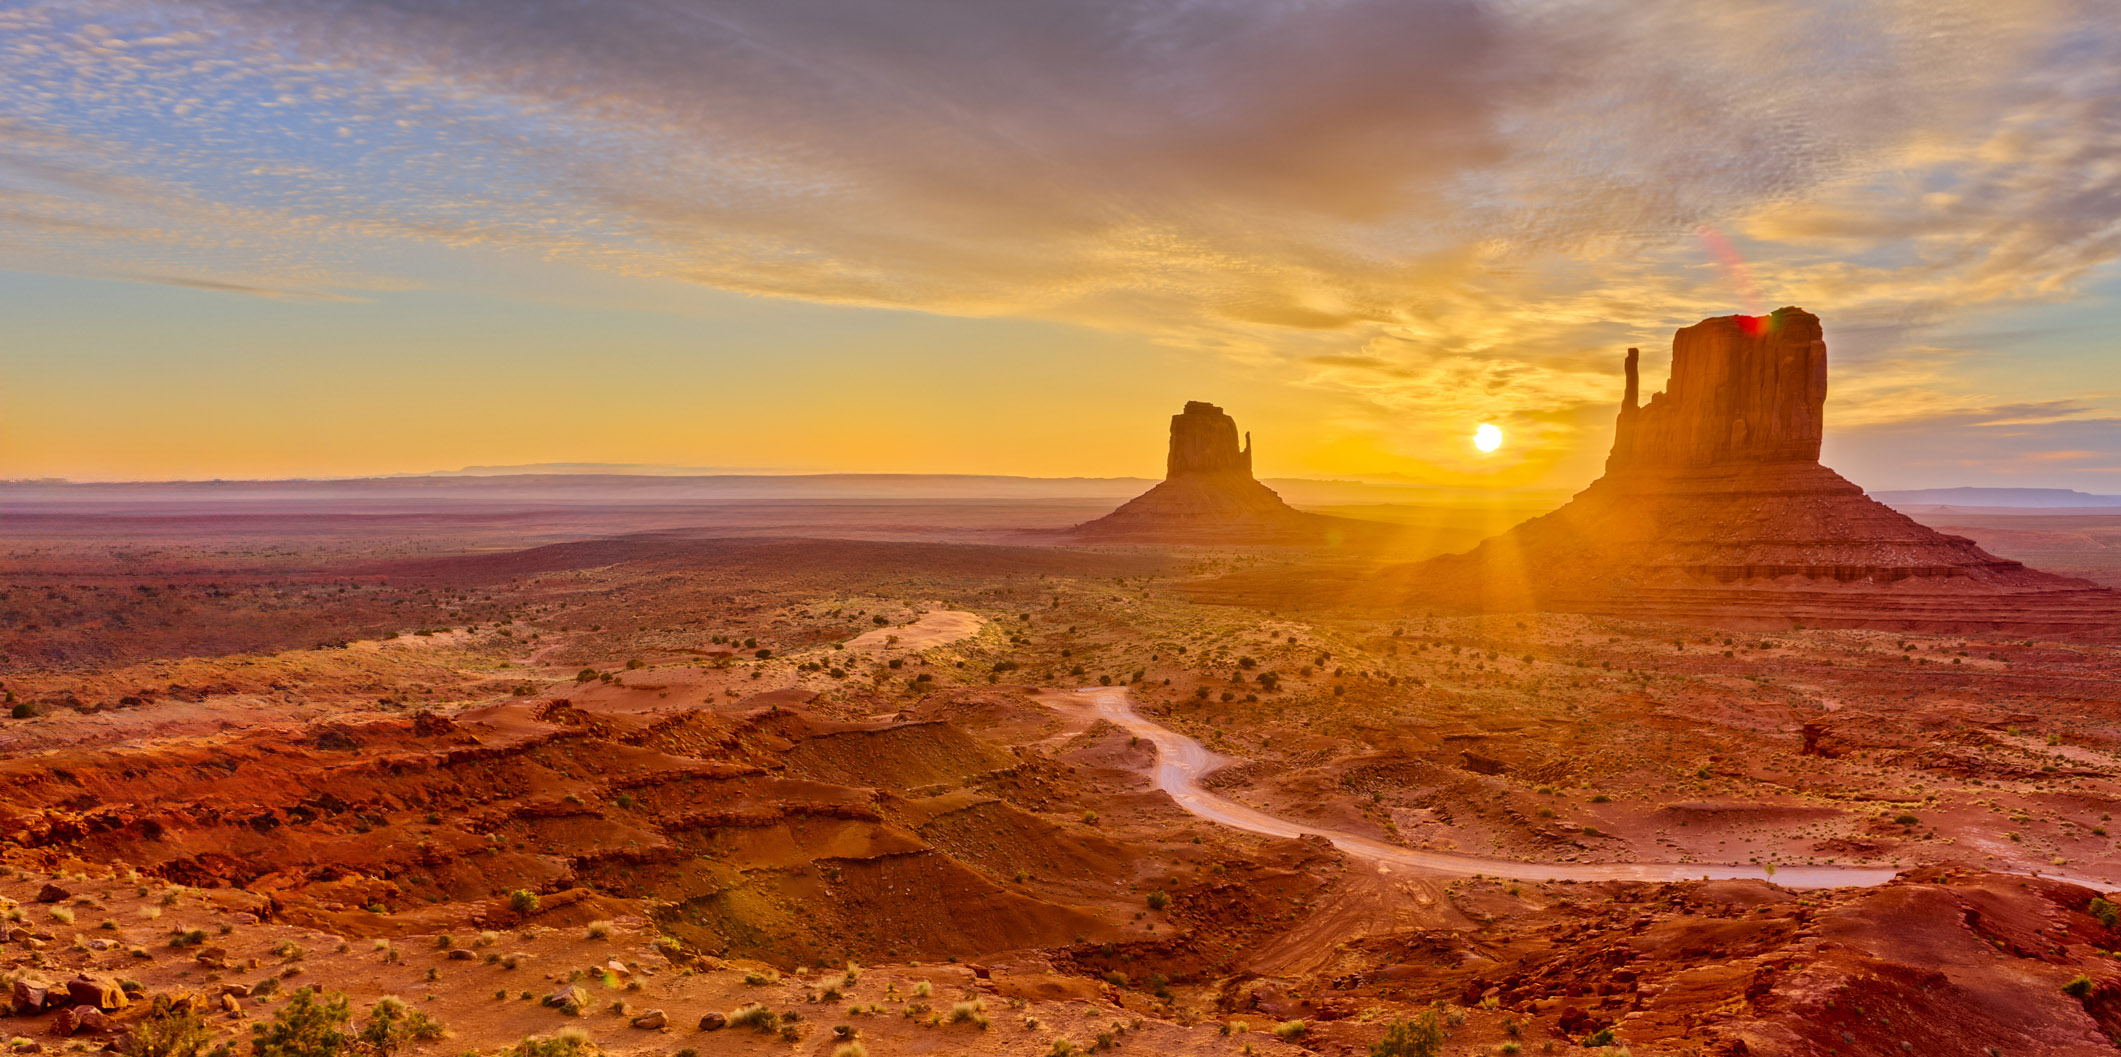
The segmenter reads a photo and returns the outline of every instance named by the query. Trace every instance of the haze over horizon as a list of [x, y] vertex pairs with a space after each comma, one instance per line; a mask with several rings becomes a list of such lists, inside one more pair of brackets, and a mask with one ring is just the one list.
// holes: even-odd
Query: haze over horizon
[[[400, 3], [32, 1], [0, 7], [0, 478], [144, 479], [351, 476], [556, 462], [804, 468], [811, 471], [1158, 477], [1165, 422], [1189, 398], [1221, 403], [1256, 439], [1260, 477], [1392, 477], [1451, 487], [1575, 489], [1595, 475], [1610, 440], [1624, 348], [1643, 348], [1645, 378], [1662, 379], [1672, 330], [1703, 317], [1800, 305], [1822, 316], [1834, 363], [1824, 462], [1872, 490], [1973, 485], [2121, 492], [2121, 268], [2121, 26], [2097, 0], [1751, 3], [1716, 8], [1589, 2], [939, 4]], [[1482, 422], [1508, 438], [1492, 455], [1470, 444]]]

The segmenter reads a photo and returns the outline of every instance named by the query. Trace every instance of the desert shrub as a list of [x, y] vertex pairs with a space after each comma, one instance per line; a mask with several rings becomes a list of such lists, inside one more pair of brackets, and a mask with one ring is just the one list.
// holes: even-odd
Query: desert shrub
[[296, 990], [269, 1023], [253, 1026], [252, 1052], [257, 1057], [339, 1057], [349, 1042], [346, 1030], [351, 1014], [345, 995], [335, 993], [321, 996], [311, 987]]
[[598, 679], [600, 674], [595, 668], [586, 668], [577, 673], [576, 679], [578, 683], [592, 681]]
[[1609, 1026], [1598, 1030], [1583, 1038], [1582, 1045], [1586, 1047], [1594, 1047], [1613, 1046], [1616, 1041], [1613, 1031]]
[[2087, 912], [2105, 926], [2111, 929], [2121, 923], [2121, 908], [2103, 898], [2093, 897], [2087, 908]]
[[540, 909], [540, 900], [537, 894], [525, 889], [517, 889], [510, 892], [508, 899], [508, 905], [510, 910], [516, 913], [525, 915], [537, 913]]
[[1308, 1031], [1308, 1024], [1302, 1020], [1290, 1020], [1277, 1025], [1273, 1030], [1273, 1034], [1278, 1038], [1285, 1040], [1293, 1040], [1301, 1037]]
[[1383, 1038], [1371, 1048], [1370, 1057], [1438, 1057], [1445, 1041], [1445, 1034], [1440, 1015], [1436, 1008], [1430, 1008], [1411, 1020], [1396, 1019], [1389, 1025]]
[[775, 1030], [779, 1018], [773, 1011], [761, 1004], [754, 1003], [740, 1007], [727, 1015], [726, 1024], [731, 1027], [751, 1027], [761, 1032], [769, 1033]]
[[169, 946], [176, 948], [185, 948], [197, 946], [204, 944], [209, 936], [203, 929], [181, 929], [173, 932], [169, 940]]
[[926, 998], [932, 995], [933, 990], [932, 985], [928, 980], [922, 980], [917, 982], [913, 990], [914, 996], [918, 998]]
[[1150, 909], [1161, 911], [1169, 904], [1170, 898], [1167, 893], [1161, 890], [1157, 890], [1147, 894], [1146, 903]]
[[833, 1057], [868, 1057], [868, 1052], [863, 1044], [858, 1041], [854, 1041], [839, 1045], [833, 1051]]
[[596, 920], [590, 922], [586, 928], [586, 938], [593, 940], [602, 940], [610, 938], [613, 928], [613, 923], [608, 920]]
[[2094, 983], [2087, 975], [2078, 975], [2063, 985], [2061, 989], [2065, 994], [2081, 999], [2090, 994], [2094, 987]]
[[414, 1009], [394, 996], [386, 996], [376, 1001], [357, 1036], [363, 1050], [373, 1057], [392, 1057], [416, 1041], [432, 1041], [446, 1034], [443, 1025], [424, 1012]]
[[53, 921], [63, 924], [73, 924], [75, 916], [72, 910], [67, 907], [55, 907], [50, 908], [49, 915]]
[[136, 1024], [121, 1045], [121, 1051], [128, 1057], [197, 1057], [206, 1052], [213, 1040], [213, 1035], [199, 1015], [188, 1010], [175, 1010], [164, 1003], [159, 1005]]
[[587, 1033], [579, 1028], [566, 1028], [550, 1036], [529, 1036], [503, 1051], [503, 1057], [587, 1057], [601, 1052]]
[[1057, 1038], [1052, 1041], [1047, 1057], [1070, 1057], [1077, 1052], [1077, 1048], [1073, 1042], [1065, 1038]]

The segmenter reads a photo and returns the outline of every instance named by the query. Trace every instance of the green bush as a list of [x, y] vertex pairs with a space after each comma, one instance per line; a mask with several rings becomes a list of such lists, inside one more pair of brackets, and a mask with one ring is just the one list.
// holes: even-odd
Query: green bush
[[2094, 987], [2094, 983], [2088, 976], [2080, 975], [2063, 984], [2061, 990], [2066, 994], [2080, 999], [2089, 995]]
[[2087, 912], [2105, 926], [2111, 929], [2121, 924], [2121, 908], [2101, 897], [2093, 897], [2087, 908]]
[[1370, 1049], [1370, 1057], [1436, 1057], [1441, 1051], [1446, 1038], [1439, 1011], [1432, 1007], [1411, 1020], [1396, 1019], [1388, 1026], [1385, 1036]]
[[196, 1057], [207, 1052], [214, 1035], [198, 1015], [188, 1010], [175, 1010], [164, 1000], [136, 1024], [120, 1047], [126, 1057]]
[[1146, 905], [1153, 910], [1161, 911], [1169, 904], [1170, 898], [1167, 893], [1161, 890], [1150, 892], [1146, 898]]
[[579, 1028], [565, 1028], [551, 1036], [529, 1036], [503, 1051], [503, 1057], [587, 1057], [601, 1052], [586, 1032]]
[[376, 1001], [357, 1036], [365, 1052], [372, 1057], [391, 1057], [407, 1048], [413, 1042], [431, 1041], [445, 1035], [442, 1024], [423, 1012], [412, 1008], [394, 996], [386, 996]]
[[344, 994], [333, 993], [321, 996], [314, 988], [304, 987], [295, 991], [269, 1022], [252, 1027], [252, 1050], [255, 1057], [339, 1057], [349, 1042], [346, 1030], [351, 1014]]
[[537, 913], [540, 909], [540, 900], [536, 893], [523, 889], [517, 889], [510, 893], [508, 899], [508, 905], [511, 911], [525, 915]]

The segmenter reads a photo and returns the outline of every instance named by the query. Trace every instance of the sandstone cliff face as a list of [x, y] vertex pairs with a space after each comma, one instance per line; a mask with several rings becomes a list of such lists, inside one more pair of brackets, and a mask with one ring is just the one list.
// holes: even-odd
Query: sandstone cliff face
[[1244, 437], [1244, 447], [1240, 450], [1236, 422], [1218, 406], [1202, 401], [1188, 401], [1181, 413], [1172, 417], [1170, 428], [1170, 443], [1167, 458], [1167, 479], [1187, 474], [1227, 474], [1252, 478], [1252, 456], [1249, 433]]
[[1626, 364], [1627, 386], [1607, 467], [1609, 472], [1704, 467], [1725, 463], [1816, 463], [1820, 454], [1827, 380], [1827, 355], [1820, 319], [1802, 309], [1786, 307], [1766, 317], [1724, 316], [1702, 321], [1675, 333], [1670, 382], [1645, 406], [1637, 407], [1639, 353], [1631, 348]]

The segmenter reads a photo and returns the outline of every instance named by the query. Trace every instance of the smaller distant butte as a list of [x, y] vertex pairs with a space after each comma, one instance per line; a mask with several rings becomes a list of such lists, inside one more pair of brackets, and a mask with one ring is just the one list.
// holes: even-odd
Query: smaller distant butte
[[1236, 421], [1215, 404], [1191, 400], [1171, 419], [1166, 480], [1106, 516], [1073, 528], [1069, 535], [1082, 541], [1190, 544], [1330, 544], [1352, 536], [1367, 538], [1392, 531], [1389, 525], [1301, 512], [1287, 505], [1278, 494], [1254, 478], [1250, 434], [1240, 439]]

